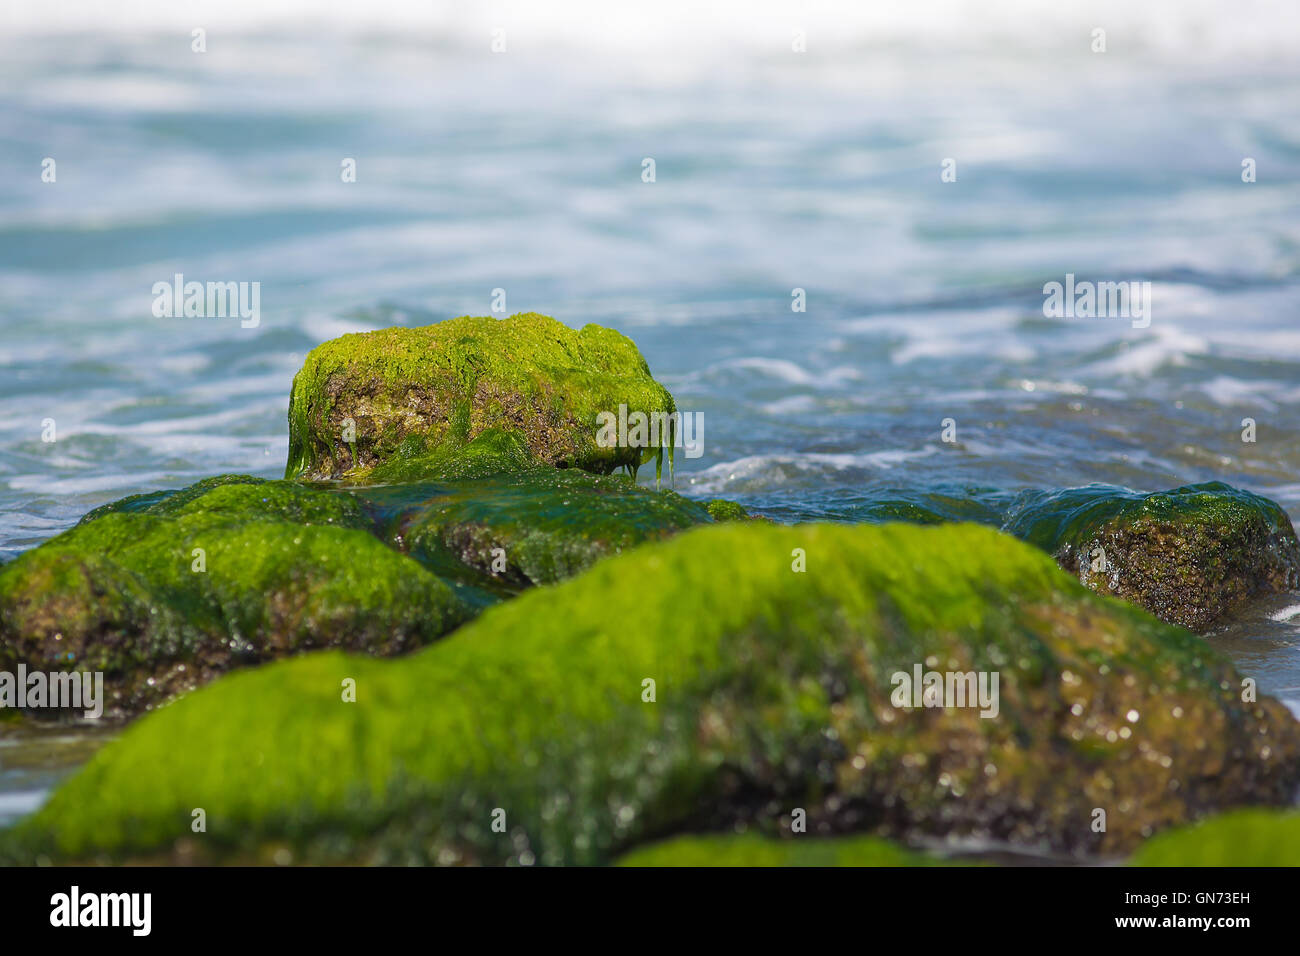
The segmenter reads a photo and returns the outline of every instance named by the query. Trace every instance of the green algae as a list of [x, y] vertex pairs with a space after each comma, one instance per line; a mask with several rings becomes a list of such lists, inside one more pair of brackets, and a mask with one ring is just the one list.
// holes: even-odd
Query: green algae
[[348, 487], [386, 529], [384, 538], [445, 578], [453, 578], [483, 593], [470, 603], [484, 604], [483, 595], [509, 596], [526, 586], [554, 583], [585, 570], [597, 560], [645, 542], [660, 539], [697, 524], [748, 516], [740, 506], [721, 501], [699, 504], [669, 490], [641, 488], [629, 474], [595, 475], [576, 469], [557, 469], [536, 463], [518, 436], [499, 429], [489, 429], [464, 446], [450, 447], [413, 459], [391, 459], [368, 475], [369, 480], [403, 481], [377, 488], [362, 482]]
[[617, 865], [627, 867], [889, 867], [942, 865], [944, 861], [906, 849], [888, 841], [873, 837], [805, 838], [775, 839], [754, 834], [737, 835], [709, 835], [680, 837], [636, 849], [618, 859]]
[[[271, 484], [264, 479], [238, 473], [205, 478], [183, 489], [169, 489], [129, 496], [96, 508], [84, 515], [79, 523], [84, 524], [110, 513], [141, 513], [171, 515], [193, 510], [190, 506], [197, 499], [218, 488], [229, 485], [256, 485], [275, 496], [277, 500], [292, 507], [292, 486], [280, 487], [282, 483]], [[276, 504], [262, 500], [260, 493], [255, 507], [248, 510], [251, 514], [270, 517], [275, 515]], [[349, 523], [355, 515], [347, 511], [346, 502], [338, 502], [332, 518]], [[240, 503], [245, 499], [236, 498]]]
[[1060, 564], [1092, 589], [1137, 603], [1166, 621], [1204, 631], [1234, 607], [1254, 595], [1300, 587], [1300, 546], [1287, 513], [1273, 501], [1216, 481], [1147, 495], [1099, 485], [1050, 493], [1033, 493], [1023, 496], [1004, 525], [1005, 530], [1053, 554]]
[[1157, 836], [1141, 846], [1129, 862], [1133, 866], [1157, 867], [1300, 867], [1300, 813], [1259, 810], [1240, 810], [1209, 818], [1192, 826], [1175, 829]]
[[1238, 525], [1262, 518], [1272, 531], [1290, 529], [1290, 520], [1281, 506], [1271, 500], [1225, 483], [1216, 481], [1145, 494], [1110, 485], [1093, 485], [1050, 492], [1036, 492], [1022, 497], [1004, 526], [1004, 530], [1050, 553], [1095, 537], [1117, 521], [1130, 522], [1146, 520], [1192, 524]]
[[[645, 361], [631, 340], [615, 331], [590, 324], [576, 331], [549, 317], [527, 312], [504, 319], [465, 316], [421, 328], [392, 328], [343, 336], [314, 348], [294, 380], [289, 407], [290, 448], [285, 478], [365, 477], [397, 458], [404, 479], [430, 477], [417, 471], [422, 459], [437, 467], [448, 460], [439, 452], [465, 446], [487, 429], [499, 429], [519, 436], [532, 459], [552, 467], [575, 467], [605, 475], [621, 467], [632, 469], [660, 454], [672, 437], [661, 435], [658, 447], [600, 447], [597, 443], [597, 415], [626, 406], [629, 412], [669, 415], [676, 410], [671, 395], [652, 378]], [[349, 421], [356, 432], [352, 442], [343, 441]]]
[[751, 516], [745, 508], [737, 503], [722, 499], [713, 499], [705, 503], [705, 508], [710, 517], [716, 521], [735, 521], [748, 520]]
[[[967, 835], [1083, 853], [1124, 853], [1154, 831], [1234, 804], [1287, 802], [1300, 776], [1300, 726], [1271, 698], [1243, 705], [1231, 665], [1196, 636], [1085, 590], [1042, 553], [978, 526], [799, 526], [731, 523], [702, 527], [599, 563], [579, 577], [499, 605], [439, 643], [401, 660], [385, 661], [327, 651], [233, 673], [135, 724], [60, 789], [40, 812], [0, 837], [0, 860], [128, 860], [601, 864], [636, 846], [677, 833], [746, 829], [772, 836], [788, 831], [792, 810], [805, 809], [809, 835]], [[891, 674], [914, 665], [1001, 673], [1000, 714], [987, 720], [970, 708], [901, 710], [890, 705]], [[208, 832], [189, 832], [194, 807], [207, 810]], [[1105, 833], [1090, 827], [1098, 806], [1109, 814]], [[808, 572], [792, 571], [793, 550], [804, 549]], [[340, 697], [345, 680], [355, 681], [355, 703]]]
[[984, 487], [940, 485], [926, 490], [907, 488], [875, 488], [859, 502], [851, 500], [840, 505], [838, 510], [849, 521], [878, 523], [902, 521], [918, 524], [934, 524], [960, 522], [972, 522], [997, 527], [1003, 522], [1006, 508], [1012, 498], [1007, 493]]
[[390, 540], [423, 562], [445, 568], [447, 557], [515, 588], [554, 583], [583, 571], [600, 559], [713, 520], [706, 507], [670, 491], [656, 491], [638, 486], [626, 476], [597, 476], [575, 470], [533, 469], [520, 473], [507, 473], [474, 481], [411, 488], [412, 496], [424, 502], [394, 522]]
[[412, 437], [398, 447], [396, 453], [369, 471], [362, 483], [407, 483], [429, 481], [469, 481], [505, 474], [535, 470], [541, 467], [530, 454], [522, 438], [515, 433], [496, 428], [488, 428], [464, 444], [449, 439], [431, 452], [426, 452], [424, 438]]
[[175, 493], [136, 496], [92, 512], [78, 525], [0, 569], [0, 670], [24, 664], [30, 669], [103, 671], [112, 712], [130, 714], [205, 682], [224, 670], [310, 649], [333, 646], [389, 655], [421, 646], [458, 624], [465, 614], [447, 585], [410, 559], [389, 549], [371, 533], [369, 520], [352, 497], [241, 476], [223, 476]]
[[875, 490], [867, 503], [844, 505], [843, 514], [852, 520], [878, 522], [899, 520], [920, 524], [972, 521], [997, 527], [1052, 554], [1062, 566], [1094, 590], [1136, 603], [1166, 621], [1204, 632], [1250, 596], [1300, 587], [1300, 543], [1284, 510], [1273, 501], [1218, 481], [1147, 494], [1105, 484], [1011, 495], [991, 489]]

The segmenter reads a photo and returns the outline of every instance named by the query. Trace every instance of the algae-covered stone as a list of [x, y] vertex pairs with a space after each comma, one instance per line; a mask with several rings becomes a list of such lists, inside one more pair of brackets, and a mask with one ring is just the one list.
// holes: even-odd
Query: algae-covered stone
[[1300, 812], [1282, 812], [1253, 809], [1235, 811], [1213, 817], [1189, 827], [1179, 828], [1157, 836], [1141, 846], [1129, 863], [1138, 866], [1177, 867], [1197, 866], [1214, 867], [1300, 867]]
[[680, 837], [634, 850], [619, 859], [616, 865], [630, 867], [893, 867], [934, 865], [943, 861], [927, 855], [911, 851], [886, 840], [874, 837], [854, 836], [823, 839], [808, 837], [779, 839], [752, 834], [738, 835], [712, 835]]
[[110, 513], [146, 513], [158, 515], [173, 515], [189, 508], [193, 501], [218, 488], [230, 485], [253, 485], [261, 486], [252, 506], [245, 496], [228, 497], [214, 496], [205, 506], [211, 509], [222, 507], [223, 501], [233, 505], [243, 513], [264, 517], [283, 517], [306, 521], [303, 511], [304, 507], [315, 509], [312, 515], [318, 522], [360, 526], [361, 518], [355, 506], [345, 498], [312, 494], [286, 482], [271, 482], [248, 475], [230, 474], [203, 479], [183, 489], [168, 489], [134, 495], [95, 508], [83, 516], [79, 523], [84, 524]]
[[295, 378], [289, 406], [290, 448], [285, 477], [331, 478], [363, 476], [393, 460], [405, 461], [406, 479], [425, 477], [415, 468], [421, 460], [460, 448], [490, 428], [517, 434], [533, 460], [546, 465], [608, 473], [620, 467], [634, 469], [673, 441], [661, 425], [649, 448], [597, 444], [599, 413], [669, 416], [676, 410], [670, 393], [653, 379], [643, 357], [631, 340], [613, 330], [590, 324], [576, 331], [549, 317], [527, 312], [504, 319], [466, 316], [419, 328], [398, 327], [343, 336], [314, 348]]
[[409, 558], [391, 550], [369, 532], [369, 521], [351, 496], [240, 476], [225, 476], [179, 491], [136, 496], [94, 511], [73, 528], [0, 569], [0, 670], [103, 671], [111, 713], [133, 713], [206, 681], [224, 670], [314, 648], [338, 647], [389, 655], [426, 644], [459, 622], [463, 612], [448, 586]]
[[498, 475], [546, 468], [533, 459], [522, 438], [517, 433], [497, 428], [490, 428], [483, 431], [466, 443], [446, 442], [427, 453], [419, 442], [413, 442], [398, 448], [397, 453], [365, 473], [364, 477], [352, 483], [363, 487], [377, 483], [407, 483], [429, 481], [469, 481]]
[[[518, 436], [492, 428], [455, 451], [419, 459], [413, 467], [428, 479], [390, 484], [355, 484], [348, 486], [384, 529], [384, 538], [443, 577], [485, 592], [488, 604], [530, 585], [553, 583], [584, 570], [600, 558], [714, 519], [709, 508], [668, 490], [644, 488], [627, 475], [595, 475], [575, 469], [554, 469], [532, 461]], [[375, 477], [407, 472], [405, 461], [392, 460], [374, 471]]]
[[[1272, 698], [1244, 704], [1232, 665], [1195, 635], [1087, 590], [1036, 549], [978, 526], [793, 526], [729, 523], [700, 527], [600, 562], [578, 578], [504, 602], [432, 647], [395, 661], [325, 651], [229, 675], [133, 725], [57, 791], [43, 810], [0, 837], [0, 858], [12, 860], [171, 859], [271, 861], [602, 863], [639, 844], [678, 833], [747, 830], [776, 835], [798, 807], [806, 811], [807, 835], [966, 835], [1079, 852], [1124, 853], [1152, 832], [1234, 804], [1286, 803], [1300, 780], [1300, 724]], [[896, 676], [916, 668], [999, 676], [996, 717], [969, 706], [895, 707]], [[191, 833], [191, 810], [207, 809], [208, 832]], [[356, 703], [339, 700], [343, 679], [355, 680]], [[807, 571], [791, 570], [794, 549], [803, 549]], [[1097, 807], [1108, 813], [1105, 832], [1094, 832]]]
[[1234, 606], [1253, 595], [1300, 587], [1300, 545], [1286, 511], [1270, 500], [1218, 481], [1146, 495], [1101, 485], [1026, 496], [1005, 529], [1053, 554], [1061, 565], [1094, 590], [1137, 603], [1166, 621], [1199, 630], [1207, 629]]
[[1014, 495], [989, 487], [954, 484], [927, 484], [923, 487], [899, 487], [873, 483], [857, 495], [835, 503], [837, 520], [856, 522], [882, 523], [898, 521], [920, 524], [971, 522], [998, 527], [1004, 521], [1005, 511]]
[[444, 555], [515, 587], [555, 583], [585, 570], [601, 558], [714, 519], [705, 507], [671, 491], [642, 488], [625, 476], [595, 476], [577, 470], [536, 469], [440, 486], [418, 485], [405, 491], [424, 500], [423, 505], [407, 512], [397, 523], [393, 533], [400, 546], [423, 561], [436, 563]]
[[712, 519], [716, 521], [735, 521], [746, 520], [751, 517], [746, 509], [738, 503], [722, 499], [712, 499], [705, 503], [705, 508]]

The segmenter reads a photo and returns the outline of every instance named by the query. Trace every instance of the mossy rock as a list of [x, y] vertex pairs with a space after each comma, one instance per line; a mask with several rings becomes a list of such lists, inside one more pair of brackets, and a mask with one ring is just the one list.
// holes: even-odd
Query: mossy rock
[[[390, 462], [401, 461], [403, 480], [432, 477], [417, 470], [420, 460], [430, 459], [435, 468], [448, 457], [438, 453], [459, 449], [490, 428], [518, 435], [532, 460], [549, 466], [578, 468], [605, 475], [620, 467], [632, 469], [661, 454], [661, 448], [601, 447], [597, 442], [599, 412], [617, 414], [622, 404], [632, 413], [671, 415], [676, 409], [669, 391], [654, 380], [642, 355], [631, 340], [611, 329], [589, 324], [576, 331], [550, 317], [528, 312], [504, 319], [466, 316], [419, 328], [398, 327], [343, 336], [315, 347], [294, 379], [289, 408], [290, 448], [285, 478], [367, 477]], [[671, 436], [660, 440], [671, 451]]]
[[780, 839], [753, 834], [737, 835], [709, 835], [680, 837], [636, 849], [618, 859], [617, 865], [628, 867], [906, 867], [942, 864], [942, 860], [909, 850], [889, 841], [870, 836], [851, 836], [823, 839], [812, 837], [796, 837]]
[[1201, 631], [1209, 629], [1234, 607], [1257, 594], [1300, 588], [1300, 545], [1287, 513], [1275, 502], [1217, 481], [1147, 495], [1102, 485], [1025, 496], [1005, 529], [1053, 554], [1060, 565], [1093, 590], [1137, 603], [1163, 620]]
[[713, 520], [705, 506], [670, 491], [644, 488], [623, 475], [597, 476], [574, 470], [535, 469], [453, 484], [404, 486], [401, 493], [423, 502], [393, 523], [392, 541], [431, 567], [445, 567], [448, 558], [492, 577], [512, 589], [554, 583], [584, 571], [600, 559]]
[[78, 525], [0, 568], [0, 671], [24, 664], [31, 671], [104, 671], [109, 714], [130, 715], [205, 682], [225, 670], [316, 648], [340, 647], [377, 654], [395, 654], [421, 646], [458, 624], [466, 614], [447, 584], [409, 558], [385, 546], [371, 532], [369, 520], [350, 496], [242, 476], [223, 476], [180, 491], [135, 496], [93, 511]]
[[1188, 827], [1175, 829], [1155, 837], [1143, 845], [1129, 862], [1135, 866], [1180, 867], [1300, 867], [1300, 813], [1259, 810], [1235, 811], [1217, 816]]
[[[273, 482], [247, 475], [229, 474], [203, 479], [183, 489], [168, 489], [133, 495], [95, 508], [82, 517], [79, 524], [85, 524], [105, 515], [115, 513], [145, 513], [157, 515], [173, 515], [186, 511], [193, 511], [192, 503], [215, 489], [232, 485], [250, 485], [260, 487], [251, 509], [246, 496], [215, 496], [205, 504], [205, 510], [234, 506], [239, 511], [262, 517], [306, 521], [314, 519], [318, 522], [361, 527], [365, 523], [357, 508], [345, 499], [302, 492], [300, 486], [282, 482]], [[313, 509], [310, 517], [303, 509]]]
[[716, 521], [737, 521], [750, 520], [752, 516], [744, 507], [737, 503], [722, 499], [712, 499], [705, 503], [705, 508], [710, 517]]
[[[325, 651], [231, 674], [128, 727], [32, 817], [0, 836], [0, 859], [597, 864], [671, 834], [746, 830], [778, 836], [804, 808], [809, 835], [964, 836], [1081, 853], [1124, 854], [1153, 832], [1238, 804], [1287, 804], [1300, 780], [1300, 724], [1271, 697], [1245, 705], [1233, 666], [1197, 636], [1085, 589], [1038, 550], [977, 525], [781, 526], [750, 522], [707, 525], [600, 562], [579, 577], [498, 605], [442, 641], [400, 660], [381, 660]], [[998, 716], [984, 719], [971, 707], [903, 709], [892, 704], [894, 675], [918, 664], [939, 670], [996, 672], [1001, 680]], [[207, 833], [190, 832], [194, 807], [207, 810]], [[1108, 811], [1106, 832], [1093, 832], [1094, 808]], [[805, 551], [807, 572], [792, 571], [793, 550]], [[340, 694], [346, 680], [355, 682], [355, 703]]]
[[1007, 506], [1015, 496], [997, 489], [980, 486], [949, 484], [939, 484], [922, 488], [872, 486], [867, 493], [837, 503], [836, 512], [839, 520], [858, 522], [881, 523], [900, 521], [918, 524], [932, 524], [970, 522], [997, 527], [1003, 523]]
[[464, 444], [449, 440], [430, 452], [424, 452], [421, 443], [413, 442], [398, 448], [397, 453], [365, 473], [363, 477], [355, 477], [347, 484], [364, 487], [378, 483], [417, 483], [431, 481], [468, 481], [546, 468], [534, 459], [519, 434], [499, 428], [488, 428]]
[[[492, 428], [464, 447], [419, 460], [414, 471], [434, 479], [391, 484], [350, 483], [349, 489], [384, 529], [383, 536], [395, 547], [411, 554], [442, 577], [483, 593], [475, 603], [484, 606], [528, 586], [554, 583], [586, 569], [598, 559], [715, 519], [712, 508], [672, 492], [640, 486], [629, 475], [595, 475], [576, 469], [556, 469], [535, 463], [517, 436]], [[391, 462], [374, 472], [404, 470], [402, 462]]]

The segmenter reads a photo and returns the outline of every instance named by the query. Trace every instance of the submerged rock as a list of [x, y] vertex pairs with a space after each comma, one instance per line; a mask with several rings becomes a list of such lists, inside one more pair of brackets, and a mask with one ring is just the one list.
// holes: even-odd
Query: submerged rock
[[893, 486], [880, 483], [874, 483], [863, 488], [862, 494], [836, 505], [837, 520], [878, 523], [901, 521], [918, 524], [934, 524], [960, 522], [970, 522], [997, 527], [1003, 523], [1007, 507], [1014, 496], [996, 489], [978, 486], [950, 484], [927, 485], [922, 488]]
[[[483, 593], [464, 597], [482, 607], [530, 585], [554, 583], [588, 568], [598, 559], [718, 518], [716, 514], [745, 515], [741, 506], [722, 501], [699, 504], [673, 492], [639, 486], [628, 475], [595, 475], [575, 469], [556, 469], [533, 462], [517, 436], [496, 429], [485, 431], [465, 447], [420, 461], [418, 467], [429, 479], [391, 484], [351, 483], [348, 488], [380, 525], [385, 539], [441, 576]], [[403, 463], [391, 461], [374, 472], [400, 470]]]
[[423, 485], [402, 489], [405, 495], [415, 494], [426, 502], [398, 520], [392, 538], [413, 556], [435, 566], [449, 558], [513, 587], [555, 583], [587, 569], [599, 559], [713, 520], [706, 507], [670, 491], [657, 491], [641, 487], [625, 476], [595, 476], [577, 470], [533, 469], [520, 473], [506, 473], [473, 481], [432, 487]]
[[80, 524], [0, 568], [0, 670], [104, 672], [109, 713], [131, 715], [232, 668], [321, 647], [340, 647], [376, 654], [395, 654], [421, 646], [456, 625], [465, 614], [449, 587], [414, 561], [385, 546], [371, 533], [369, 520], [350, 496], [309, 489], [287, 482], [224, 475], [180, 491], [138, 495], [90, 512]]
[[534, 460], [520, 435], [502, 429], [490, 428], [483, 431], [466, 443], [448, 442], [430, 452], [424, 452], [417, 442], [398, 448], [397, 453], [368, 471], [363, 478], [352, 478], [348, 485], [363, 487], [379, 483], [419, 483], [429, 481], [468, 481], [499, 475], [543, 469], [554, 470]]
[[1204, 631], [1235, 606], [1254, 595], [1300, 588], [1300, 545], [1287, 513], [1273, 501], [1217, 481], [1151, 494], [1141, 494], [1105, 485], [1026, 495], [1004, 528], [1054, 555], [1059, 564], [1093, 590], [1139, 604], [1163, 620]]
[[[1229, 662], [1194, 635], [1088, 591], [1038, 550], [976, 525], [780, 526], [740, 522], [702, 527], [606, 560], [574, 579], [496, 606], [440, 643], [396, 661], [326, 651], [232, 674], [129, 727], [30, 819], [0, 837], [0, 857], [12, 860], [175, 859], [238, 862], [602, 863], [639, 844], [678, 833], [736, 829], [779, 835], [801, 811], [809, 834], [965, 835], [1084, 853], [1125, 853], [1150, 833], [1235, 804], [1285, 804], [1300, 781], [1300, 724], [1274, 699], [1242, 703], [1239, 680]], [[907, 707], [897, 677], [917, 669], [998, 677], [996, 707]], [[195, 806], [207, 810], [207, 833], [189, 829]], [[350, 680], [356, 702], [340, 695]]]
[[752, 834], [689, 836], [676, 838], [635, 850], [619, 858], [616, 865], [630, 867], [884, 867], [942, 865], [944, 861], [906, 849], [888, 841], [874, 837], [852, 836], [823, 839], [808, 837], [778, 839]]
[[[700, 504], [669, 490], [643, 488], [627, 475], [595, 475], [576, 469], [557, 469], [536, 463], [516, 435], [490, 428], [465, 446], [417, 460], [413, 469], [427, 479], [373, 487], [362, 482], [348, 486], [386, 528], [385, 539], [439, 574], [485, 594], [487, 599], [466, 598], [482, 606], [532, 585], [551, 584], [581, 572], [601, 558], [700, 524], [749, 517], [740, 505], [719, 499]], [[374, 470], [372, 479], [407, 473], [407, 463], [397, 458]]]
[[1300, 866], [1300, 811], [1282, 812], [1263, 810], [1239, 810], [1213, 817], [1189, 827], [1179, 828], [1157, 836], [1143, 845], [1130, 861], [1132, 865], [1170, 867], [1291, 867]]
[[738, 503], [722, 499], [713, 499], [706, 502], [704, 506], [708, 514], [716, 521], [733, 521], [748, 520], [752, 517], [746, 509]]
[[643, 357], [632, 341], [614, 330], [590, 324], [576, 331], [547, 316], [527, 312], [504, 319], [466, 316], [419, 328], [398, 327], [343, 336], [314, 348], [295, 378], [289, 406], [290, 448], [285, 478], [372, 477], [374, 470], [389, 465], [400, 472], [376, 477], [407, 480], [431, 477], [462, 447], [490, 428], [517, 435], [532, 460], [548, 466], [574, 467], [605, 475], [620, 467], [633, 469], [672, 445], [672, 435], [660, 434], [651, 448], [597, 445], [597, 416], [603, 412], [668, 416], [676, 410], [670, 393], [653, 379]]

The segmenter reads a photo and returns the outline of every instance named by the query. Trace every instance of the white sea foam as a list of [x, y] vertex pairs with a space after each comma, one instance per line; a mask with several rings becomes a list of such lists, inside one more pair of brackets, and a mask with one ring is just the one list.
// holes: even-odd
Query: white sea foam
[[762, 404], [758, 407], [766, 414], [777, 416], [810, 412], [817, 408], [817, 401], [810, 395], [794, 395], [779, 400]]
[[1286, 622], [1300, 614], [1300, 604], [1292, 604], [1272, 612], [1267, 616], [1272, 620], [1280, 622]]
[[846, 4], [832, 0], [715, 0], [703, 6], [694, 0], [659, 0], [654, 5], [610, 4], [601, 0], [554, 0], [546, 5], [514, 0], [470, 4], [432, 0], [372, 0], [364, 4], [323, 0], [193, 0], [182, 5], [166, 0], [119, 0], [109, 6], [96, 0], [63, 0], [55, 6], [5, 4], [0, 21], [11, 35], [51, 32], [112, 31], [126, 33], [159, 32], [202, 24], [215, 31], [273, 27], [358, 29], [408, 35], [415, 32], [484, 45], [493, 26], [509, 25], [521, 44], [562, 44], [614, 55], [663, 47], [675, 51], [788, 49], [790, 30], [802, 27], [820, 43], [839, 49], [874, 41], [904, 42], [942, 39], [951, 44], [977, 45], [992, 43], [1021, 51], [1050, 50], [1067, 44], [1059, 34], [1087, 32], [1100, 23], [1144, 55], [1181, 55], [1210, 60], [1227, 55], [1293, 55], [1297, 24], [1294, 5], [1257, 0], [1095, 0], [1083, 7], [1022, 0], [988, 0], [975, 6], [958, 0], [921, 0], [908, 4]]
[[936, 453], [937, 446], [928, 445], [920, 449], [888, 449], [870, 453], [799, 453], [747, 456], [737, 460], [714, 465], [701, 471], [684, 476], [690, 489], [701, 494], [715, 493], [738, 484], [744, 484], [749, 491], [783, 486], [794, 479], [854, 470], [881, 471], [897, 467], [909, 461], [928, 457]]
[[1154, 320], [1152, 326], [1142, 330], [1134, 330], [1134, 337], [1128, 340], [1130, 346], [1113, 357], [1093, 362], [1084, 369], [1088, 374], [1101, 377], [1119, 376], [1124, 377], [1148, 376], [1167, 366], [1185, 365], [1190, 356], [1209, 354], [1211, 347], [1206, 338], [1184, 332], [1171, 323], [1157, 324]]
[[708, 381], [730, 373], [739, 373], [751, 381], [756, 375], [794, 385], [817, 388], [833, 388], [862, 378], [862, 371], [856, 368], [844, 366], [811, 372], [792, 360], [755, 356], [748, 356], [717, 362], [680, 379], [682, 384], [689, 384], [701, 380]]

